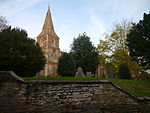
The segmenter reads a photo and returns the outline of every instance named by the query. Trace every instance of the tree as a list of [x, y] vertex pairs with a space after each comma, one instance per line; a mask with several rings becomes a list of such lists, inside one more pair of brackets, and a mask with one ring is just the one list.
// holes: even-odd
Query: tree
[[144, 12], [144, 16], [143, 20], [140, 20], [139, 23], [135, 24], [134, 23], [132, 29], [131, 29], [129, 34], [127, 36], [127, 45], [129, 49], [130, 55], [134, 60], [138, 62], [138, 64], [142, 66], [142, 68], [146, 70], [149, 69], [150, 69], [150, 14], [145, 14]]
[[116, 67], [116, 72], [120, 71], [118, 70], [119, 68], [118, 67], [122, 64], [128, 65], [127, 66], [129, 69], [131, 73], [134, 78], [138, 78], [139, 80], [141, 69], [141, 68], [133, 59], [128, 53], [127, 47], [126, 49], [122, 50], [124, 49], [116, 49], [114, 53], [113, 53], [111, 57], [112, 59], [111, 58], [113, 66]]
[[111, 55], [112, 53], [111, 54], [112, 51], [111, 50], [112, 46], [108, 40], [100, 40], [100, 42], [97, 48], [99, 53], [100, 63], [101, 66], [106, 67], [110, 64]]
[[57, 71], [58, 74], [62, 76], [75, 76], [76, 68], [75, 61], [71, 53], [63, 53], [61, 57], [59, 59]]
[[98, 52], [90, 40], [90, 37], [85, 34], [87, 33], [83, 33], [83, 34], [80, 35], [79, 33], [79, 35], [76, 39], [74, 38], [73, 44], [71, 46], [71, 53], [72, 53], [76, 63], [76, 68], [81, 67], [83, 68], [85, 74], [87, 72], [93, 72], [91, 73], [95, 74], [97, 67], [99, 63]]
[[119, 67], [119, 75], [120, 79], [131, 79], [131, 75], [127, 65], [125, 64], [121, 64]]
[[6, 19], [4, 17], [0, 16], [0, 31], [1, 31], [9, 26], [6, 24], [8, 23]]
[[126, 64], [129, 68], [129, 69], [134, 77], [139, 77], [139, 76], [141, 69], [139, 65], [130, 57], [128, 47], [126, 45], [127, 40], [127, 35], [129, 32], [132, 26], [131, 21], [129, 21], [125, 19], [124, 19], [119, 23], [117, 23], [112, 26], [114, 26], [111, 34], [105, 34], [105, 40], [100, 40], [100, 44], [98, 45], [99, 57], [101, 58], [100, 63], [102, 66], [106, 67], [110, 65], [112, 65], [116, 74], [119, 72], [119, 66], [122, 64]]
[[112, 47], [112, 51], [116, 51], [114, 50], [119, 48], [124, 50], [126, 47], [126, 43], [127, 35], [129, 32], [132, 26], [132, 22], [126, 19], [123, 19], [121, 22], [117, 23], [116, 22], [113, 26], [113, 30], [111, 34], [110, 35], [110, 36], [105, 37], [108, 38], [108, 39], [111, 43]]
[[11, 70], [15, 72], [18, 76], [33, 76], [42, 69], [43, 69], [45, 62], [45, 58], [42, 54], [41, 48], [39, 46], [35, 41], [35, 40], [28, 38], [26, 31], [23, 30], [18, 28], [13, 28], [9, 27], [1, 31], [0, 34], [0, 70]]

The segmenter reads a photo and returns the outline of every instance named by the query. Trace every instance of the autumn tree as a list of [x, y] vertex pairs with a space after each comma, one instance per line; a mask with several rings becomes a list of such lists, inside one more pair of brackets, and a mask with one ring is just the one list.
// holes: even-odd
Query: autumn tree
[[128, 41], [127, 45], [129, 49], [130, 54], [134, 60], [138, 62], [142, 67], [142, 68], [146, 70], [150, 69], [150, 13], [148, 14], [144, 13], [144, 17], [143, 20], [140, 20], [139, 23], [135, 24], [133, 24], [133, 26], [131, 30], [130, 31], [130, 32], [127, 37], [127, 43]]
[[9, 27], [5, 29], [3, 29], [0, 33], [0, 70], [7, 71], [13, 71], [19, 76], [35, 76], [39, 71], [43, 69], [45, 62], [45, 58], [42, 54], [41, 48], [39, 46], [33, 39], [29, 38], [25, 30], [24, 30], [17, 28], [13, 28]]
[[[104, 61], [99, 63], [101, 64], [105, 64], [102, 66], [113, 65], [116, 74], [119, 70], [119, 66], [122, 64], [126, 64], [129, 68], [133, 75], [134, 75], [138, 76], [140, 72], [140, 68], [138, 64], [134, 61], [133, 61], [132, 57], [129, 56], [129, 51], [127, 46], [126, 45], [127, 40], [127, 35], [129, 32], [131, 28], [132, 24], [130, 21], [124, 19], [119, 23], [114, 24], [113, 30], [111, 34], [110, 35], [108, 34], [105, 35], [105, 40], [100, 40], [100, 44], [98, 45], [98, 49], [100, 58], [103, 58], [103, 60], [101, 59], [100, 61]], [[103, 63], [104, 62], [106, 63]]]

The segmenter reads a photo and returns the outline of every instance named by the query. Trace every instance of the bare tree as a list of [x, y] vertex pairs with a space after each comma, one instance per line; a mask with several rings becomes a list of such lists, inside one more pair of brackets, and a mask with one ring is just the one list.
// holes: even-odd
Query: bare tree
[[0, 17], [0, 31], [1, 31], [6, 28], [8, 27], [8, 24], [7, 26], [8, 22], [5, 17], [1, 16]]

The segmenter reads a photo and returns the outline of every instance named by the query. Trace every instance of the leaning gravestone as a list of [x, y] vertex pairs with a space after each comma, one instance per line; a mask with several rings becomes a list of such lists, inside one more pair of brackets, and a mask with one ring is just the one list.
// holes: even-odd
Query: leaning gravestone
[[78, 67], [77, 70], [75, 77], [84, 77], [83, 69], [80, 67]]
[[111, 66], [107, 67], [107, 72], [108, 78], [114, 78], [113, 69], [113, 68], [114, 67]]

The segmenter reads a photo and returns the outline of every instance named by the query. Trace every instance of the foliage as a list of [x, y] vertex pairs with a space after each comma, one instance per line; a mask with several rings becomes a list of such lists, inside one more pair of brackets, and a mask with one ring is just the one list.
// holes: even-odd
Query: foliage
[[117, 23], [113, 25], [114, 27], [112, 32], [109, 36], [109, 34], [105, 34], [105, 40], [100, 40], [100, 44], [98, 46], [99, 55], [100, 59], [100, 64], [105, 67], [112, 65], [114, 68], [115, 75], [116, 74], [119, 72], [119, 66], [122, 64], [127, 64], [127, 67], [128, 65], [130, 71], [134, 77], [139, 77], [141, 69], [139, 65], [134, 61], [132, 57], [130, 57], [128, 47], [126, 45], [127, 34], [128, 34], [132, 25], [130, 21], [124, 19], [119, 23]]
[[75, 76], [76, 68], [75, 61], [71, 53], [63, 53], [61, 57], [59, 59], [58, 68], [57, 69], [57, 73], [62, 76]]
[[106, 67], [111, 64], [111, 60], [110, 62], [111, 58], [111, 54], [112, 50], [111, 52], [111, 46], [109, 42], [110, 41], [104, 40], [100, 40], [100, 42], [98, 46], [99, 57], [100, 61], [100, 65], [104, 67]]
[[131, 79], [131, 75], [127, 65], [123, 64], [122, 63], [119, 67], [119, 75], [120, 79]]
[[0, 31], [1, 31], [9, 26], [6, 24], [8, 23], [6, 19], [4, 17], [0, 16]]
[[126, 43], [127, 34], [128, 34], [132, 26], [131, 21], [127, 20], [128, 19], [123, 19], [122, 21], [118, 23], [116, 22], [117, 23], [112, 26], [114, 27], [112, 32], [110, 36], [108, 37], [107, 37], [109, 41], [110, 41], [113, 48], [112, 47], [113, 52], [114, 50], [119, 48], [124, 50], [126, 47], [125, 43]]
[[129, 34], [127, 36], [127, 43], [128, 41], [127, 45], [129, 49], [130, 53], [130, 54], [134, 60], [138, 62], [142, 67], [142, 68], [146, 70], [146, 69], [150, 69], [150, 14], [144, 14], [144, 16], [143, 20], [140, 20], [139, 23], [135, 24], [134, 23], [132, 29], [131, 29]]
[[128, 67], [132, 75], [132, 77], [137, 78], [139, 78], [141, 69], [140, 67], [132, 58], [128, 53], [128, 49], [126, 48], [124, 49], [116, 49], [112, 55], [112, 58], [111, 58], [113, 66], [117, 68], [116, 70], [117, 74], [119, 70], [119, 66], [122, 64], [126, 64]]
[[0, 70], [10, 70], [14, 71], [17, 75], [22, 76], [33, 76], [42, 69], [45, 63], [45, 59], [39, 46], [35, 41], [35, 40], [28, 38], [26, 31], [23, 30], [18, 28], [13, 28], [9, 27], [6, 29], [2, 30], [2, 32], [0, 32]]
[[96, 49], [90, 40], [90, 37], [85, 34], [84, 32], [83, 34], [78, 36], [75, 40], [75, 37], [73, 43], [71, 46], [71, 53], [72, 53], [76, 63], [76, 68], [81, 67], [83, 68], [84, 73], [89, 72], [95, 73], [98, 65], [99, 63], [98, 53]]

